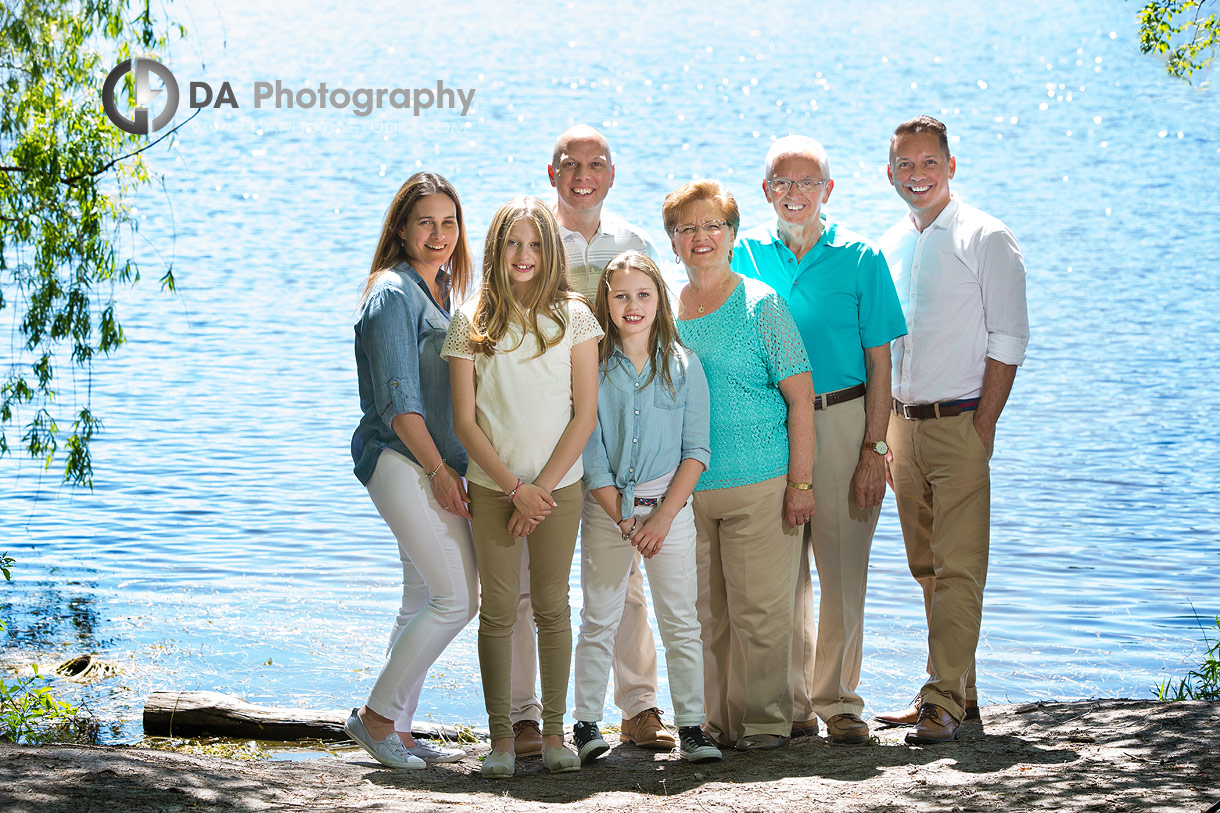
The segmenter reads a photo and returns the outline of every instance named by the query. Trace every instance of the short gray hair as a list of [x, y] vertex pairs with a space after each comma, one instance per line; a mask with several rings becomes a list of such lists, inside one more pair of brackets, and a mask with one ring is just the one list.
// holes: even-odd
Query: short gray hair
[[826, 151], [821, 143], [810, 137], [802, 135], [789, 135], [779, 139], [773, 143], [767, 153], [765, 163], [765, 178], [770, 178], [775, 163], [781, 158], [791, 155], [808, 157], [817, 162], [826, 180], [830, 177], [829, 159]]

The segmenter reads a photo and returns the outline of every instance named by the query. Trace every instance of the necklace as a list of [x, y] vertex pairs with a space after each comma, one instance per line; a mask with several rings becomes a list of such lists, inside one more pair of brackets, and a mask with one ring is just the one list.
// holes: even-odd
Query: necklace
[[696, 305], [696, 312], [700, 315], [706, 314], [706, 309], [705, 304], [717, 300], [722, 294], [727, 284], [733, 280], [733, 274], [727, 273], [723, 281], [714, 290], [711, 296], [706, 299], [705, 302], [695, 302], [695, 296], [693, 292], [693, 286], [688, 285], [686, 289], [690, 298]]

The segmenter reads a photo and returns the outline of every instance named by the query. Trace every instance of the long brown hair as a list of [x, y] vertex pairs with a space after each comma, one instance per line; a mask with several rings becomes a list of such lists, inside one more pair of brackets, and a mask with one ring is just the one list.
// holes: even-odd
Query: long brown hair
[[443, 268], [446, 274], [441, 288], [457, 302], [465, 298], [471, 284], [473, 271], [462, 207], [457, 192], [443, 176], [429, 172], [417, 172], [408, 178], [397, 192], [387, 212], [361, 297], [361, 304], [366, 299], [380, 274], [409, 259], [400, 233], [408, 221], [412, 208], [423, 197], [436, 194], [446, 195], [454, 202], [459, 229], [458, 239], [450, 258]]
[[[522, 341], [530, 333], [538, 340], [540, 355], [561, 341], [567, 328], [567, 320], [563, 307], [567, 301], [584, 299], [571, 290], [566, 271], [566, 259], [554, 214], [537, 197], [517, 196], [504, 203], [493, 216], [484, 245], [481, 288], [478, 302], [473, 316], [470, 341], [475, 351], [489, 357], [495, 354], [496, 345], [506, 334], [512, 321], [516, 321], [523, 325]], [[519, 303], [513, 293], [505, 259], [508, 233], [515, 223], [525, 220], [537, 230], [541, 243], [541, 259], [523, 304]], [[547, 317], [560, 327], [558, 334], [548, 338], [539, 327], [539, 315]]]
[[608, 297], [612, 275], [619, 270], [633, 269], [645, 273], [653, 282], [657, 291], [657, 310], [649, 335], [650, 372], [645, 386], [657, 378], [672, 396], [676, 393], [670, 364], [678, 355], [677, 348], [682, 346], [676, 326], [666, 285], [656, 263], [643, 252], [630, 250], [616, 256], [606, 266], [598, 283], [594, 312], [605, 334], [599, 348], [599, 363], [604, 365], [612, 356], [615, 349], [623, 350], [618, 328], [610, 317]]

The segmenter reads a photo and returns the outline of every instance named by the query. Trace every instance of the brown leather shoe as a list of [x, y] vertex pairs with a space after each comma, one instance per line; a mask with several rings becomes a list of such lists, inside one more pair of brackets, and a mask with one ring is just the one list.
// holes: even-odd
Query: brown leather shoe
[[514, 738], [514, 750], [517, 758], [526, 757], [540, 756], [542, 752], [542, 738], [538, 722], [526, 719], [513, 724]]
[[[916, 698], [911, 706], [901, 711], [888, 713], [876, 714], [873, 719], [877, 722], [887, 727], [895, 727], [912, 726], [917, 723], [920, 709], [922, 704], [920, 698]], [[964, 707], [964, 720], [980, 720], [979, 708], [977, 704]]]
[[667, 730], [661, 721], [661, 711], [656, 708], [649, 708], [633, 717], [623, 719], [620, 730], [620, 741], [634, 744], [642, 748], [669, 751], [677, 745], [673, 734]]
[[862, 744], [868, 742], [869, 736], [869, 729], [867, 724], [857, 715], [853, 713], [844, 713], [832, 717], [827, 723], [827, 733], [831, 742], [842, 744]]
[[794, 721], [790, 733], [790, 738], [795, 739], [805, 737], [816, 736], [819, 731], [818, 719], [816, 717], [807, 721]]
[[956, 741], [960, 734], [960, 723], [950, 715], [948, 711], [937, 705], [930, 703], [924, 703], [920, 708], [919, 716], [913, 732], [907, 734], [905, 739], [908, 744], [923, 745]]

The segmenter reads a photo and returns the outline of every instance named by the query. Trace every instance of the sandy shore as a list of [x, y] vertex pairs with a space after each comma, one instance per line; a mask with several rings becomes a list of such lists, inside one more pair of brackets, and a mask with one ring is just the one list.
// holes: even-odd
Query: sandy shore
[[513, 780], [489, 781], [478, 776], [480, 748], [459, 763], [413, 771], [387, 771], [356, 750], [345, 756], [299, 762], [227, 760], [130, 747], [22, 746], [0, 744], [0, 809], [10, 813], [51, 813], [55, 811], [428, 811], [444, 809], [541, 810], [560, 805], [579, 811], [911, 811], [1208, 811], [1220, 798], [1220, 703], [1102, 700], [986, 707], [982, 723], [970, 723], [959, 743], [919, 748], [904, 745], [902, 729], [877, 731], [879, 743], [837, 747], [820, 738], [797, 741], [768, 755], [731, 753], [720, 763], [693, 767], [671, 754], [654, 754], [612, 741], [611, 753], [578, 773], [551, 777], [536, 759], [522, 761]]

